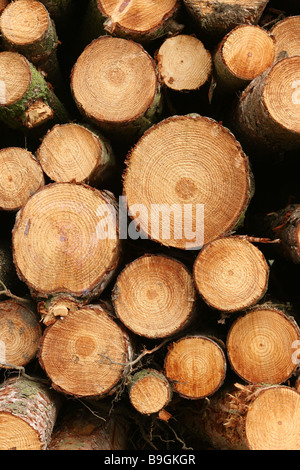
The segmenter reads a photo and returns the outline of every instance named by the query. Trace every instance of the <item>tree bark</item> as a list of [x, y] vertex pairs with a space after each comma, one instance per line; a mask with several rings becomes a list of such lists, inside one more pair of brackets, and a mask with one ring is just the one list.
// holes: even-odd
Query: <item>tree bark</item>
[[37, 381], [34, 381], [20, 377], [8, 379], [4, 382], [0, 389], [0, 450], [46, 450], [50, 440], [54, 425], [56, 421], [60, 405], [60, 398], [46, 386]]
[[[138, 230], [138, 237], [149, 238], [169, 247], [197, 250], [214, 239], [230, 232], [242, 224], [246, 210], [253, 194], [253, 179], [247, 158], [233, 135], [224, 127], [212, 119], [193, 114], [182, 116], [172, 116], [151, 127], [132, 148], [127, 157], [123, 180], [123, 193], [126, 199], [129, 214]], [[161, 213], [162, 222], [158, 219]]]
[[8, 0], [0, 0], [0, 14], [2, 13], [8, 4]]
[[208, 336], [198, 335], [184, 336], [171, 344], [165, 358], [164, 369], [164, 373], [170, 382], [175, 393], [184, 398], [194, 400], [212, 396], [222, 386], [226, 376], [227, 364], [223, 348], [217, 340]]
[[198, 27], [199, 31], [209, 38], [213, 38], [214, 41], [218, 41], [230, 31], [237, 26], [243, 24], [257, 24], [269, 0], [255, 0], [257, 1], [248, 0], [183, 0], [186, 9], [191, 16]]
[[275, 58], [275, 49], [274, 40], [270, 34], [264, 29], [259, 26], [251, 25], [243, 25], [235, 28], [228, 33], [222, 40], [213, 56], [214, 70], [214, 78], [219, 89], [225, 92], [232, 92], [244, 88], [256, 77], [262, 73], [271, 66]]
[[101, 401], [95, 406], [89, 406], [89, 409], [78, 403], [72, 403], [62, 411], [63, 416], [54, 431], [52, 435], [48, 450], [67, 450], [71, 451], [78, 450], [98, 450], [111, 450], [116, 451], [127, 450], [127, 446], [129, 440], [130, 424], [124, 412], [117, 410], [110, 410], [108, 404]]
[[71, 13], [73, 9], [72, 0], [41, 0], [41, 3], [43, 3], [49, 12], [54, 21], [60, 25], [67, 19], [69, 14]]
[[196, 305], [196, 293], [193, 282], [192, 276], [186, 267], [181, 262], [163, 255], [145, 255], [127, 265], [120, 273], [113, 288], [112, 297], [114, 308], [118, 317], [126, 327], [138, 335], [150, 338], [162, 338], [174, 335], [186, 328], [195, 319]]
[[45, 73], [48, 81], [54, 86], [60, 86], [62, 82], [60, 67], [57, 56], [57, 48], [59, 43], [54, 22], [51, 18], [45, 6], [39, 1], [25, 0], [20, 0], [17, 2], [10, 3], [1, 16], [0, 21], [0, 28], [5, 49], [11, 51], [17, 52], [23, 55], [39, 70]]
[[13, 299], [0, 302], [0, 367], [7, 369], [17, 367], [23, 367], [33, 360], [37, 354], [39, 341], [42, 335], [42, 331], [36, 311], [33, 306]]
[[148, 415], [161, 412], [172, 400], [172, 387], [164, 374], [154, 369], [142, 369], [129, 378], [128, 392], [131, 405], [140, 413]]
[[98, 296], [111, 280], [118, 265], [121, 251], [121, 243], [118, 236], [118, 230], [117, 207], [115, 197], [110, 193], [92, 188], [86, 185], [71, 183], [54, 183], [46, 186], [31, 197], [18, 214], [13, 230], [13, 250], [15, 266], [20, 279], [27, 284], [33, 297], [40, 300], [50, 298], [54, 295], [61, 293], [68, 294], [83, 300], [89, 300]]
[[17, 211], [25, 204], [32, 194], [33, 194], [43, 187], [45, 183], [44, 175], [41, 167], [35, 158], [33, 154], [25, 149], [18, 147], [8, 147], [0, 150], [0, 209], [7, 211]]
[[0, 290], [3, 294], [7, 293], [5, 289], [13, 290], [15, 294], [19, 293], [20, 287], [23, 287], [23, 283], [21, 283], [19, 279], [14, 265], [13, 258], [11, 243], [10, 239], [8, 240], [4, 235], [0, 240]]
[[275, 54], [277, 61], [286, 56], [290, 57], [300, 54], [300, 16], [299, 15], [295, 16], [290, 16], [278, 22], [271, 28], [270, 33], [275, 39]]
[[91, 186], [99, 188], [104, 186], [115, 174], [117, 169], [115, 156], [110, 143], [98, 131], [84, 124], [72, 123], [68, 123], [60, 125], [58, 124], [48, 131], [36, 152], [37, 159], [45, 173], [53, 182], [68, 182], [85, 183]]
[[[71, 89], [76, 104], [83, 117], [110, 136], [117, 136], [121, 138], [134, 138], [142, 133], [156, 121], [162, 112], [161, 105], [161, 93], [154, 61], [141, 45], [132, 41], [108, 36], [101, 36], [86, 47], [75, 63], [71, 75]], [[99, 69], [100, 73], [94, 74]]]
[[170, 34], [174, 34], [179, 32], [184, 28], [177, 21], [181, 3], [177, 0], [161, 0], [158, 2], [149, 2], [146, 0], [133, 0], [125, 1], [115, 0], [111, 1], [103, 0], [92, 0], [89, 5], [85, 20], [85, 41], [89, 42], [99, 36], [108, 33], [112, 35], [135, 41], [143, 44], [147, 44], [154, 40]]
[[269, 303], [256, 306], [237, 318], [231, 327], [227, 337], [227, 353], [232, 369], [245, 381], [250, 383], [271, 384], [277, 384], [286, 383], [296, 371], [297, 367], [297, 361], [295, 361], [293, 353], [296, 345], [300, 343], [300, 329], [295, 319], [284, 306], [279, 306]]
[[296, 264], [300, 264], [300, 238], [299, 234], [300, 224], [300, 206], [297, 204], [291, 204], [276, 212], [272, 212], [266, 215], [263, 219], [263, 226], [262, 230], [267, 234], [274, 239], [280, 239], [280, 244], [276, 245], [276, 251], [289, 260]]
[[115, 393], [122, 379], [126, 377], [132, 353], [130, 340], [124, 328], [115, 321], [111, 316], [105, 305], [88, 305], [68, 314], [67, 316], [57, 320], [45, 330], [41, 343], [39, 353], [39, 360], [42, 367], [51, 381], [54, 389], [68, 395], [76, 397], [95, 398], [101, 398]]
[[203, 299], [211, 308], [228, 313], [242, 310], [251, 307], [264, 297], [268, 289], [269, 267], [263, 254], [257, 247], [248, 241], [238, 236], [232, 236], [221, 238], [208, 243], [199, 253], [194, 264], [194, 278], [197, 289], [200, 295]]
[[254, 156], [256, 150], [261, 155], [269, 155], [281, 151], [296, 149], [300, 147], [300, 113], [299, 109], [300, 57], [295, 56], [281, 59], [273, 64], [274, 65], [254, 79], [246, 88], [241, 95], [229, 118], [231, 128], [245, 149], [252, 149]]
[[53, 91], [48, 85], [41, 74], [23, 55], [15, 52], [3, 51], [0, 55], [0, 118], [5, 124], [14, 129], [28, 130], [39, 127], [46, 123], [65, 122], [68, 120], [68, 115], [63, 105], [56, 96]]
[[193, 410], [184, 408], [180, 416], [182, 421], [195, 439], [196, 444], [200, 441], [201, 445], [204, 438], [215, 450], [299, 450], [299, 429], [300, 395], [295, 389], [285, 385], [244, 385], [237, 383], [229, 387], [220, 389], [207, 403], [200, 402], [199, 407]]

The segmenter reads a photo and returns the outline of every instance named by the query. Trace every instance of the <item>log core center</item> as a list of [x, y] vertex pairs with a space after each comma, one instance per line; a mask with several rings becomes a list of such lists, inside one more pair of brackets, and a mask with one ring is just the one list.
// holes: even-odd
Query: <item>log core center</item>
[[119, 85], [124, 83], [126, 78], [123, 68], [120, 66], [114, 66], [108, 70], [107, 75], [108, 82], [112, 85], [118, 86]]
[[94, 341], [92, 337], [86, 336], [81, 336], [76, 340], [75, 345], [75, 349], [78, 355], [85, 357], [90, 356], [93, 352], [96, 346]]
[[176, 185], [175, 189], [178, 196], [183, 199], [187, 200], [192, 198], [195, 194], [196, 190], [196, 186], [192, 180], [186, 177], [182, 177], [176, 184]]
[[147, 296], [149, 300], [153, 300], [153, 299], [157, 298], [158, 294], [157, 291], [156, 291], [153, 289], [149, 289], [147, 292]]

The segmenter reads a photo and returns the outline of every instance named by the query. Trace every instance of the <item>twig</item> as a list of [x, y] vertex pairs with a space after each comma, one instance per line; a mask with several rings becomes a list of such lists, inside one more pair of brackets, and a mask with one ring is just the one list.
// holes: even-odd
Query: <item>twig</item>
[[241, 239], [246, 240], [252, 243], [261, 243], [272, 244], [276, 244], [281, 243], [281, 240], [277, 238], [278, 239], [273, 239], [260, 237], [256, 237], [245, 235], [237, 235], [236, 237]]
[[20, 372], [20, 375], [25, 378], [32, 381], [43, 382], [41, 383], [49, 384], [50, 382], [50, 380], [37, 377], [33, 377], [26, 374], [25, 369], [23, 366], [19, 366], [7, 363], [0, 363], [0, 366], [3, 367], [11, 369], [14, 369]]
[[106, 421], [107, 420], [103, 417], [99, 415], [90, 408], [85, 402], [78, 398], [76, 399], [89, 410], [95, 417], [104, 420], [102, 421]]
[[11, 293], [11, 291], [6, 287], [4, 283], [0, 280], [0, 284], [3, 286], [3, 290], [0, 291], [0, 295], [5, 295], [13, 299], [24, 302], [28, 303], [32, 302], [28, 299], [25, 299], [17, 296]]
[[169, 343], [169, 338], [163, 341], [157, 346], [150, 350], [145, 349], [142, 353], [133, 360], [125, 363], [122, 363], [114, 361], [108, 356], [102, 355], [104, 358], [109, 360], [111, 364], [115, 364], [123, 366], [129, 366], [131, 367], [138, 363], [144, 356], [149, 355], [155, 352], [165, 345], [168, 341]]

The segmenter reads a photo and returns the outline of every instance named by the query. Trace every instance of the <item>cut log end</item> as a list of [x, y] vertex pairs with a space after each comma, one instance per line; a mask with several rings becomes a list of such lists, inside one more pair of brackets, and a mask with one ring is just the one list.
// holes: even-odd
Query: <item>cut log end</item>
[[7, 106], [16, 103], [23, 98], [29, 87], [31, 82], [31, 72], [29, 64], [25, 57], [20, 54], [11, 52], [4, 51], [0, 53], [0, 82], [1, 86], [0, 91], [0, 104]]
[[226, 360], [223, 350], [217, 342], [210, 338], [201, 336], [184, 337], [173, 343], [170, 347], [165, 359], [164, 371], [167, 378], [172, 385], [174, 391], [184, 398], [191, 399], [200, 399], [212, 395], [220, 388], [224, 381], [226, 373]]
[[23, 46], [27, 44], [31, 44], [40, 40], [44, 37], [47, 32], [51, 19], [44, 5], [40, 1], [24, 0], [10, 3], [4, 11], [0, 19], [0, 28], [4, 39], [17, 46]]
[[114, 197], [106, 192], [102, 192], [85, 185], [66, 183], [55, 183], [46, 186], [32, 196], [21, 210], [15, 224], [13, 231], [13, 249], [15, 265], [20, 278], [27, 284], [33, 296], [44, 298], [51, 297], [56, 293], [65, 293], [81, 298], [90, 298], [102, 292], [111, 278], [118, 263], [120, 254], [120, 242], [117, 232], [116, 207]]
[[45, 182], [42, 169], [34, 157], [32, 153], [24, 149], [17, 147], [11, 147], [0, 150], [0, 206], [2, 210], [13, 211], [17, 211], [26, 203], [30, 196], [44, 186]]
[[166, 39], [158, 51], [156, 58], [158, 70], [161, 79], [165, 86], [174, 90], [183, 91], [197, 90], [208, 81], [212, 70], [212, 61], [210, 52], [206, 50], [202, 42], [194, 36], [180, 34]]
[[167, 337], [185, 328], [193, 318], [196, 300], [196, 293], [191, 275], [182, 263], [174, 259], [159, 255], [144, 255], [131, 263], [121, 272], [114, 287], [112, 297], [116, 313], [120, 320], [134, 333], [149, 338]]
[[233, 369], [242, 379], [251, 383], [257, 383], [278, 384], [286, 382], [296, 370], [297, 362], [294, 358], [295, 344], [298, 344], [300, 337], [300, 332], [295, 322], [285, 315], [284, 312], [276, 308], [263, 306], [257, 307], [237, 319], [232, 326], [228, 334], [227, 343], [227, 351], [229, 360]]
[[0, 432], [1, 436], [0, 441], [0, 450], [41, 450], [42, 446], [38, 435], [34, 429], [26, 422], [22, 418], [12, 415], [9, 413], [4, 413], [0, 411]]
[[300, 54], [300, 15], [288, 17], [278, 22], [271, 28], [270, 32], [275, 39], [275, 55], [277, 59], [281, 59], [285, 56], [289, 56], [289, 57]]
[[159, 413], [171, 401], [172, 395], [172, 390], [170, 385], [164, 374], [152, 369], [138, 371], [131, 379], [129, 389], [129, 399], [134, 408], [141, 414], [150, 414]]
[[102, 397], [112, 393], [122, 377], [131, 354], [129, 341], [125, 333], [109, 315], [102, 306], [86, 306], [57, 321], [48, 327], [44, 334], [39, 354], [39, 362], [51, 380], [53, 388], [68, 395], [79, 397]]
[[252, 80], [271, 66], [275, 58], [275, 47], [273, 37], [265, 30], [259, 26], [249, 25], [243, 25], [237, 27], [228, 33], [222, 41], [214, 57], [215, 73], [217, 80], [221, 86], [233, 88], [244, 85]]
[[117, 27], [120, 29], [128, 32], [148, 34], [154, 30], [158, 30], [165, 20], [173, 15], [174, 11], [178, 5], [178, 0], [162, 0], [159, 2], [154, 4], [150, 2], [137, 0], [122, 1], [118, 0], [98, 0], [98, 7], [105, 17], [109, 17], [105, 24], [107, 30], [113, 33]]
[[24, 366], [36, 357], [39, 343], [42, 333], [41, 327], [36, 312], [31, 308], [15, 300], [0, 301], [0, 367], [6, 368], [10, 368], [15, 366], [20, 367]]
[[0, 388], [0, 450], [46, 450], [49, 443], [60, 405], [60, 399], [52, 390], [37, 381], [33, 381], [25, 378], [12, 378], [5, 381]]
[[289, 387], [281, 386], [279, 387], [271, 387], [260, 392], [249, 408], [247, 415], [245, 427], [248, 444], [251, 450], [300, 450], [299, 435], [300, 429], [299, 425], [300, 419], [300, 394]]
[[263, 254], [258, 248], [248, 241], [235, 237], [221, 238], [206, 245], [199, 253], [194, 264], [194, 275], [195, 283], [199, 293], [208, 305], [217, 310], [231, 312], [238, 311], [254, 305], [263, 297], [266, 292], [268, 287], [269, 269], [268, 265]]
[[41, 144], [37, 151], [37, 158], [41, 165], [44, 171], [52, 181], [59, 182], [86, 182], [90, 184], [94, 181], [97, 182], [105, 175], [106, 170], [113, 165], [113, 155], [105, 141], [85, 126], [73, 123], [56, 125], [45, 135]]
[[300, 102], [299, 95], [300, 73], [300, 56], [294, 56], [282, 59], [275, 64], [268, 75], [262, 96], [263, 102], [272, 119], [284, 129], [286, 129], [296, 136], [296, 142], [300, 140]]
[[[210, 241], [231, 231], [243, 221], [243, 216], [252, 196], [252, 177], [247, 158], [233, 135], [225, 128], [214, 120], [196, 115], [169, 117], [146, 131], [130, 152], [127, 159], [127, 165], [124, 175], [123, 194], [127, 197], [128, 211], [141, 236], [145, 236], [166, 245], [184, 249], [198, 249]], [[138, 187], [136, 181], [142, 182]]]
[[284, 151], [298, 149], [300, 144], [300, 108], [299, 104], [300, 62], [300, 56], [291, 56], [277, 61], [267, 70], [255, 78], [251, 82], [243, 91], [237, 103], [230, 114], [230, 127], [244, 147], [251, 152], [256, 151], [260, 158]]
[[90, 120], [96, 124], [110, 128], [116, 126], [125, 126], [135, 121], [146, 113], [153, 103], [158, 89], [157, 77], [153, 60], [140, 45], [132, 41], [108, 36], [101, 36], [85, 48], [73, 68], [71, 79], [71, 85], [74, 98], [80, 111]]

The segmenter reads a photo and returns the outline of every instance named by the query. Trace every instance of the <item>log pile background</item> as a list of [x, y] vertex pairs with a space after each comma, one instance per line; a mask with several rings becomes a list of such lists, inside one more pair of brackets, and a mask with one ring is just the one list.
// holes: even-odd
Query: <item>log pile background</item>
[[[247, 2], [164, 1], [132, 2], [0, 0], [0, 284], [0, 449], [99, 450], [127, 450], [300, 449], [300, 396], [298, 364], [300, 357], [300, 234], [300, 185], [300, 10], [297, 0], [274, 0], [254, 2], [256, 7], [246, 8]], [[117, 207], [120, 196], [126, 195], [130, 204], [190, 203], [195, 195], [204, 206], [204, 246], [185, 246], [177, 236], [164, 241], [158, 233], [149, 238], [142, 213], [133, 227], [130, 212], [125, 222], [129, 236], [120, 240], [120, 227], [109, 226], [110, 236], [104, 241], [97, 234], [98, 221], [106, 217], [103, 207]], [[130, 6], [136, 14], [135, 20], [151, 24], [150, 15], [159, 15], [162, 5], [170, 10], [154, 28], [132, 31], [121, 22]], [[28, 44], [37, 7], [45, 24], [51, 18], [42, 40]], [[28, 11], [27, 30], [12, 8]], [[100, 3], [106, 5], [108, 12], [100, 14]], [[125, 64], [133, 75], [127, 81]]]

